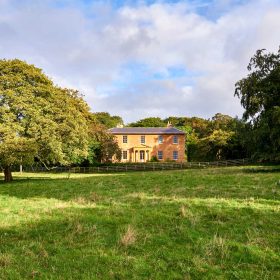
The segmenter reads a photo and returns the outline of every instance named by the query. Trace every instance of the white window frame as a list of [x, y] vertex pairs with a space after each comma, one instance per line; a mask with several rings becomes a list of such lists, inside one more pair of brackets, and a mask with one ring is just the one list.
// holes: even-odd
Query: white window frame
[[[123, 137], [122, 141], [123, 139], [122, 143], [127, 144], [128, 142], [128, 136], [127, 135], [123, 135]], [[125, 141], [125, 139], [126, 139], [126, 140]]]
[[158, 143], [161, 144], [163, 143], [163, 137], [164, 136], [160, 135], [158, 137]]
[[[157, 155], [158, 159], [159, 160], [163, 160], [163, 151], [158, 151]], [[160, 155], [161, 153], [161, 157]]]
[[[179, 151], [173, 151], [173, 160], [178, 160], [179, 155], [178, 152]], [[175, 155], [176, 155], [176, 156], [175, 157]]]
[[[178, 135], [174, 135], [173, 138], [173, 144], [178, 144], [179, 142]], [[176, 139], [176, 140], [175, 141], [175, 139]]]
[[[145, 135], [141, 135], [140, 138], [140, 142], [141, 144], [145, 144], [146, 142], [146, 140]], [[144, 141], [141, 140], [145, 139], [144, 140]]]

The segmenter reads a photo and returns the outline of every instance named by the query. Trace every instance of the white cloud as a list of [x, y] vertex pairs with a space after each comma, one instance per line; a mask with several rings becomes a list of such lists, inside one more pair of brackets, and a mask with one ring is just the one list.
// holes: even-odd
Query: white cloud
[[[198, 13], [195, 6], [184, 3], [173, 4], [161, 3], [150, 5], [141, 4], [134, 7], [125, 6], [114, 11], [108, 4], [96, 3], [84, 9], [73, 4], [58, 6], [52, 1], [39, 2], [29, 1], [0, 1], [0, 53], [2, 58], [20, 58], [39, 66], [59, 84], [80, 89], [91, 106], [93, 111], [106, 111], [123, 116], [127, 122], [148, 116], [191, 115], [209, 117], [218, 112], [241, 116], [242, 111], [237, 98], [233, 97], [235, 82], [246, 74], [246, 67], [251, 56], [260, 48], [267, 48], [271, 51], [275, 51], [280, 43], [280, 6], [277, 1], [267, 0], [249, 1], [245, 4], [232, 6], [232, 1], [215, 0], [212, 6], [207, 6], [207, 16]], [[179, 66], [186, 69], [186, 76], [170, 77], [168, 68]], [[127, 66], [134, 63], [144, 65], [140, 70]], [[154, 79], [154, 73], [163, 73], [163, 79]], [[145, 79], [139, 78], [141, 70], [145, 71]], [[197, 6], [203, 6], [199, 1]]]

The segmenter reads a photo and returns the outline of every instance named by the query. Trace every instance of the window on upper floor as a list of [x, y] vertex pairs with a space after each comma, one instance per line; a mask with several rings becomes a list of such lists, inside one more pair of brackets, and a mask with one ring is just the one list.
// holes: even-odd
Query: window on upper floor
[[140, 143], [143, 144], [145, 144], [145, 136], [143, 134], [140, 139]]
[[160, 135], [158, 137], [158, 143], [161, 144], [163, 143], [163, 137], [164, 136]]
[[178, 137], [179, 136], [175, 135], [173, 137], [173, 144], [178, 144]]
[[173, 151], [173, 160], [178, 160], [178, 151]]
[[127, 135], [123, 135], [123, 143], [127, 143], [128, 141], [128, 136]]
[[163, 159], [163, 151], [158, 151], [158, 159], [161, 160]]

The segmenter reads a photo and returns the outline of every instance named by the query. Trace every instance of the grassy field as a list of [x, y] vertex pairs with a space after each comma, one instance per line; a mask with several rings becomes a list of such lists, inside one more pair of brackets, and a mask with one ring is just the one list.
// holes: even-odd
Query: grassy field
[[9, 184], [0, 183], [0, 279], [151, 279], [280, 279], [280, 167], [239, 167], [195, 170], [84, 175], [72, 174], [69, 179], [66, 174], [16, 174], [16, 180]]

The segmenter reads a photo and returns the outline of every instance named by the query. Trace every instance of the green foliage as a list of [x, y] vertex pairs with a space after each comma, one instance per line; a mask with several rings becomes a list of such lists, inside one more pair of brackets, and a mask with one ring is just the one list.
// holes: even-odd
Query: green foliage
[[[188, 160], [189, 161], [198, 160], [201, 158], [198, 156], [200, 152], [199, 149], [199, 145], [198, 145], [200, 140], [199, 139], [197, 134], [194, 130], [190, 130], [192, 131], [186, 134], [186, 152]], [[204, 161], [204, 156], [203, 159]]]
[[134, 123], [131, 123], [127, 125], [130, 127], [165, 127], [166, 125], [166, 124], [161, 118], [157, 117], [147, 117], [149, 118], [142, 119]]
[[119, 125], [123, 125], [123, 121], [121, 117], [117, 116], [111, 116], [109, 113], [105, 112], [94, 112], [96, 113], [92, 113], [93, 118], [99, 123], [106, 127], [107, 129], [116, 127]]
[[250, 132], [250, 140], [246, 145], [254, 147], [255, 156], [264, 159], [273, 159], [280, 160], [280, 47], [277, 53], [266, 53], [265, 50], [258, 50], [254, 56], [252, 57], [248, 66], [249, 73], [247, 77], [237, 82], [235, 90], [235, 95], [240, 98], [242, 106], [244, 107], [245, 111], [243, 116], [245, 120], [249, 120], [251, 124], [249, 134]]
[[[113, 156], [117, 161], [121, 161], [121, 151], [116, 140], [115, 136], [108, 132], [108, 130], [102, 125], [92, 122], [89, 129], [90, 133], [89, 154], [87, 160], [88, 164], [91, 165], [95, 163], [104, 163], [111, 162]], [[85, 165], [86, 161], [81, 164]]]
[[[232, 159], [241, 158], [246, 156], [246, 152], [244, 144], [242, 140], [245, 125], [243, 121], [220, 113], [217, 113], [211, 120], [207, 120], [200, 118], [192, 117], [194, 118], [181, 117], [177, 118], [175, 117], [171, 117], [165, 120], [176, 124], [178, 129], [185, 131], [186, 135], [186, 153], [189, 161], [208, 161], [224, 159]], [[185, 126], [179, 126], [178, 124], [183, 125]]]
[[134, 123], [129, 124], [128, 126], [143, 127], [164, 127], [169, 123], [186, 133], [186, 152], [188, 161], [197, 161], [227, 159], [233, 159], [245, 157], [248, 153], [245, 147], [245, 142], [243, 137], [246, 137], [244, 128], [245, 123], [237, 118], [233, 118], [230, 116], [218, 113], [210, 120], [196, 117], [176, 117], [172, 116], [165, 119], [156, 118], [152, 117], [143, 119]]
[[280, 280], [279, 232], [280, 228], [280, 187], [276, 184], [279, 180], [279, 166], [263, 167], [253, 167], [149, 172], [135, 172], [115, 174], [72, 174], [68, 180], [66, 174], [15, 174], [16, 180], [12, 183], [0, 185], [0, 279], [131, 279], [219, 279]]
[[159, 162], [158, 158], [156, 157], [158, 156], [152, 156], [150, 160], [150, 162]]
[[225, 159], [226, 157], [225, 152], [228, 145], [230, 141], [234, 134], [235, 133], [231, 131], [227, 131], [219, 129], [217, 130], [213, 130], [211, 134], [210, 135], [206, 137], [201, 139], [199, 144], [200, 152], [204, 154], [207, 160], [208, 159], [212, 160], [214, 159], [218, 160]]
[[244, 126], [244, 122], [243, 122], [237, 118], [233, 118], [227, 115], [217, 113], [211, 120], [195, 117], [169, 117], [163, 120], [159, 118], [146, 118], [134, 123], [129, 124], [129, 126], [144, 127], [163, 127], [170, 123], [175, 127], [185, 132], [186, 134], [186, 153], [189, 161], [195, 161], [214, 160], [236, 158], [240, 158], [246, 156], [245, 146], [242, 140]]
[[205, 136], [209, 133], [209, 120], [203, 119], [204, 118], [192, 117], [170, 117], [164, 120], [167, 124], [169, 122], [175, 127], [181, 127], [179, 128], [188, 127], [186, 128], [190, 127], [196, 132], [199, 138], [201, 138]]
[[5, 168], [17, 163], [30, 163], [35, 157], [45, 165], [60, 163], [64, 165], [79, 161], [79, 158], [87, 156], [88, 132], [88, 128], [87, 121], [89, 108], [77, 91], [60, 88], [54, 85], [52, 81], [39, 69], [22, 61], [16, 60], [0, 60], [0, 164]]
[[38, 152], [38, 147], [34, 139], [27, 139], [23, 137], [6, 137], [4, 141], [6, 141], [0, 144], [0, 161], [2, 166], [10, 166], [19, 164], [23, 163], [28, 164], [32, 163], [34, 160], [34, 158]]
[[234, 118], [228, 115], [220, 114], [222, 113], [216, 113], [213, 118], [212, 116], [212, 120], [210, 123], [211, 128], [215, 130], [219, 130], [220, 129], [226, 131], [231, 131], [235, 129], [236, 127], [236, 122], [239, 120], [236, 118]]

